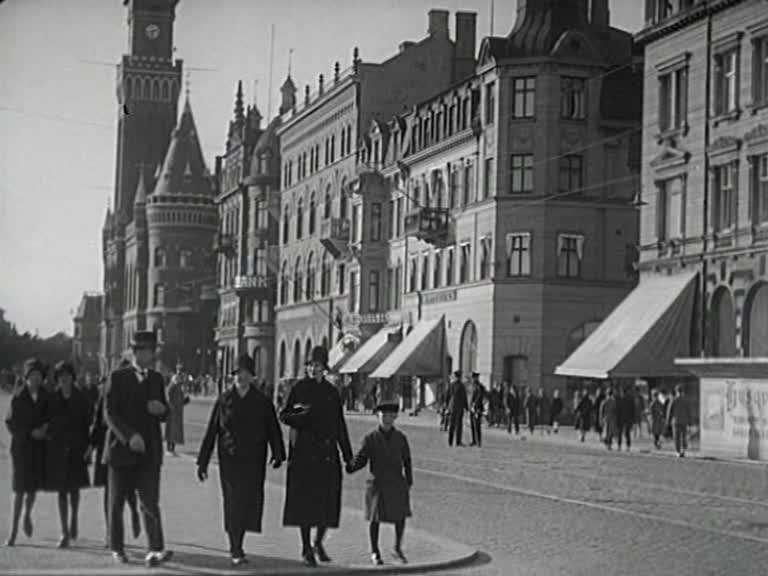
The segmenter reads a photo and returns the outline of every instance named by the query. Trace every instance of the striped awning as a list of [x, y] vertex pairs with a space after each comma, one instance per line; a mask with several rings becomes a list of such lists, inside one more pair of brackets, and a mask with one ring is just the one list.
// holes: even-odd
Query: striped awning
[[444, 374], [446, 360], [445, 355], [445, 319], [442, 315], [439, 319], [421, 320], [397, 347], [379, 366], [371, 375], [372, 378], [389, 378], [395, 376], [440, 376]]
[[384, 327], [364, 342], [356, 352], [344, 363], [339, 372], [345, 374], [353, 374], [357, 373], [366, 374], [372, 373], [387, 356], [391, 353], [401, 340], [400, 332], [400, 328]]

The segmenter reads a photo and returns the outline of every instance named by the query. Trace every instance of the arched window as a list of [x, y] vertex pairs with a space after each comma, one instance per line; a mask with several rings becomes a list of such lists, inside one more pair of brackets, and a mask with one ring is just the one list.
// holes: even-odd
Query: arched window
[[166, 266], [166, 255], [165, 250], [161, 247], [156, 247], [154, 254], [154, 262], [155, 267], [162, 267]]
[[301, 239], [303, 234], [303, 199], [299, 199], [297, 204], [296, 223], [296, 240]]
[[301, 260], [298, 256], [295, 263], [294, 272], [293, 301], [296, 302], [300, 302], [302, 294], [302, 283], [303, 285], [302, 275]]
[[459, 369], [466, 377], [476, 370], [477, 362], [477, 331], [474, 322], [470, 320], [466, 322], [462, 332], [460, 348]]
[[163, 284], [159, 283], [154, 286], [154, 291], [153, 306], [157, 307], [164, 306], [165, 302], [165, 287]]
[[311, 338], [307, 338], [305, 348], [305, 353], [304, 357], [305, 361], [306, 362], [310, 360], [312, 356], [312, 342]]
[[165, 79], [162, 84], [162, 99], [167, 101], [169, 98], [169, 82]]
[[308, 232], [309, 236], [314, 235], [315, 231], [316, 221], [316, 201], [315, 194], [313, 191], [310, 198], [308, 224]]
[[143, 86], [143, 98], [146, 99], [150, 99], [151, 81], [148, 79], [144, 79]]
[[185, 249], [181, 249], [179, 255], [179, 266], [182, 268], [186, 268], [192, 266], [192, 251]]
[[280, 278], [280, 295], [279, 300], [281, 305], [286, 305], [288, 300], [288, 291], [289, 277], [288, 264], [287, 260], [282, 263]]
[[306, 300], [310, 301], [314, 299], [315, 295], [315, 281], [316, 277], [315, 262], [314, 251], [309, 256], [307, 261], [306, 294]]
[[331, 258], [327, 251], [326, 251], [324, 255], [322, 264], [321, 273], [321, 284], [320, 291], [322, 297], [326, 297], [330, 292], [330, 287], [331, 269], [332, 265]]
[[283, 244], [287, 244], [289, 241], [290, 217], [289, 211], [286, 209], [284, 213], [283, 220], [283, 227], [282, 236]]
[[761, 282], [751, 290], [744, 309], [744, 318], [743, 345], [745, 356], [756, 357], [768, 357], [768, 283]]
[[159, 100], [160, 96], [160, 89], [158, 80], [154, 80], [153, 82], [152, 89], [152, 99], [155, 100]]
[[132, 96], [133, 92], [133, 80], [130, 76], [126, 79], [125, 86], [125, 98], [129, 100]]
[[347, 218], [348, 207], [347, 204], [348, 204], [346, 192], [346, 179], [342, 181], [341, 187], [340, 200], [340, 205], [339, 216], [342, 220]]
[[286, 369], [286, 346], [285, 341], [282, 341], [280, 345], [279, 354], [279, 361], [278, 370], [279, 378], [284, 378]]
[[178, 99], [178, 83], [175, 79], [172, 83], [171, 90], [171, 96], [172, 102], [176, 102]]
[[332, 217], [332, 202], [331, 191], [330, 184], [326, 190], [324, 201], [324, 219], [328, 219]]
[[294, 344], [293, 363], [293, 375], [295, 378], [299, 378], [302, 376], [301, 369], [301, 345], [299, 339], [297, 339]]
[[738, 355], [736, 347], [735, 315], [732, 297], [730, 292], [726, 287], [720, 287], [713, 296], [711, 307], [712, 329], [712, 349], [714, 357], [732, 357]]

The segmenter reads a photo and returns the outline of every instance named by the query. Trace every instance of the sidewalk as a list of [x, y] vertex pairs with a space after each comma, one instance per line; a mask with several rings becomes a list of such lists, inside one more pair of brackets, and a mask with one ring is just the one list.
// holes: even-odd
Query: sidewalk
[[[104, 525], [101, 488], [82, 491], [80, 518], [81, 536], [69, 550], [59, 550], [56, 546], [59, 536], [56, 494], [40, 493], [33, 513], [34, 533], [31, 539], [20, 533], [15, 548], [0, 547], [0, 575], [54, 574], [58, 575], [117, 574], [266, 574], [280, 576], [296, 574], [419, 573], [469, 564], [476, 558], [476, 551], [467, 546], [408, 527], [406, 532], [405, 551], [410, 563], [406, 565], [395, 564], [389, 553], [393, 536], [391, 526], [382, 527], [381, 542], [385, 566], [375, 567], [370, 564], [367, 538], [368, 530], [361, 511], [343, 509], [340, 529], [329, 531], [326, 548], [335, 562], [315, 568], [305, 568], [299, 560], [300, 546], [298, 530], [281, 526], [285, 466], [276, 472], [270, 469], [266, 489], [263, 534], [247, 534], [245, 545], [250, 564], [235, 569], [230, 566], [223, 521], [218, 472], [212, 465], [209, 480], [202, 484], [196, 480], [194, 462], [184, 456], [166, 458], [162, 476], [161, 506], [168, 549], [175, 551], [173, 559], [161, 568], [147, 569], [143, 564], [145, 537], [134, 541], [130, 535], [130, 521], [126, 513], [126, 543], [130, 564], [115, 565], [108, 550], [103, 549]], [[10, 495], [10, 468], [7, 431], [0, 432], [0, 493]], [[0, 501], [0, 542], [6, 538], [11, 499], [4, 496]], [[0, 412], [4, 413], [7, 402], [5, 395], [0, 395]]]

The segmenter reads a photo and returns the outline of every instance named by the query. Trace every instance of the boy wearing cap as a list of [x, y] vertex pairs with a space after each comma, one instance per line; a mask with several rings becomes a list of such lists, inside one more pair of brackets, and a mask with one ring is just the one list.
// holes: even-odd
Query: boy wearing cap
[[351, 474], [369, 464], [370, 475], [368, 479], [365, 500], [365, 516], [369, 523], [369, 533], [371, 548], [371, 556], [374, 566], [383, 564], [378, 544], [380, 522], [395, 524], [395, 545], [393, 553], [396, 558], [403, 563], [407, 562], [402, 547], [406, 518], [411, 516], [409, 491], [413, 483], [410, 450], [406, 436], [394, 427], [399, 407], [396, 402], [379, 404], [376, 409], [379, 421], [379, 427], [365, 436], [360, 449], [355, 457], [347, 464], [346, 471]]

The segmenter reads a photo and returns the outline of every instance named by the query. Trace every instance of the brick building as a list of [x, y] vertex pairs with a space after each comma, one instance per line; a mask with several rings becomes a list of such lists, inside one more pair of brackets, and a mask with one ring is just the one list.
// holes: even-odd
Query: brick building
[[100, 351], [101, 372], [112, 370], [126, 351], [132, 334], [138, 330], [156, 330], [160, 343], [159, 365], [167, 370], [181, 360], [190, 371], [205, 371], [211, 356], [216, 295], [207, 287], [214, 286], [213, 238], [218, 226], [211, 178], [204, 161], [189, 101], [177, 121], [178, 102], [182, 63], [173, 59], [173, 25], [177, 0], [124, 0], [128, 10], [130, 53], [123, 56], [117, 75], [118, 129], [114, 211], [108, 210], [102, 233], [104, 274], [104, 307]]
[[[585, 1], [520, 2], [518, 18], [509, 36], [484, 38], [475, 73], [387, 122], [372, 120], [359, 161], [359, 179], [352, 202], [362, 207], [352, 240], [379, 257], [366, 259], [370, 266], [351, 301], [359, 304], [362, 313], [387, 310], [388, 325], [428, 338], [437, 320], [444, 316], [447, 364], [441, 371], [479, 372], [482, 381], [552, 389], [563, 385], [553, 370], [634, 286], [633, 254], [637, 238], [637, 213], [633, 203], [639, 180], [640, 73], [630, 35], [610, 26], [607, 2], [592, 2], [591, 14]], [[397, 375], [438, 376], [420, 373], [409, 367], [408, 353], [422, 346], [411, 337], [392, 352], [391, 338], [379, 338], [387, 363], [372, 373], [375, 378]], [[422, 385], [420, 399], [429, 403], [432, 394]], [[357, 353], [341, 371], [362, 363]], [[423, 358], [410, 358], [413, 365], [423, 364]]]
[[429, 12], [427, 37], [417, 43], [403, 42], [398, 53], [383, 63], [364, 63], [355, 52], [351, 68], [341, 72], [338, 62], [328, 82], [321, 74], [315, 94], [306, 86], [303, 103], [284, 114], [278, 132], [282, 165], [280, 248], [280, 275], [277, 311], [277, 379], [290, 379], [301, 375], [303, 362], [314, 344], [334, 345], [345, 333], [354, 341], [366, 339], [386, 322], [383, 315], [362, 313], [380, 308], [352, 299], [361, 278], [368, 278], [371, 266], [384, 270], [385, 244], [349, 243], [350, 234], [358, 233], [350, 221], [357, 222], [350, 200], [352, 182], [357, 179], [356, 153], [363, 134], [375, 117], [388, 118], [471, 74], [474, 69], [475, 14], [457, 12], [455, 41], [450, 39], [448, 27], [449, 13], [440, 9]]
[[[640, 285], [569, 361], [566, 368], [603, 378], [641, 378], [666, 388], [689, 377], [687, 371], [674, 363], [676, 357], [699, 356], [709, 359], [768, 356], [768, 287], [766, 269], [768, 254], [768, 9], [762, 0], [715, 0], [667, 2], [647, 0], [645, 27], [635, 38], [645, 51], [645, 68], [641, 229]], [[596, 353], [607, 341], [613, 341], [612, 354]]]
[[74, 329], [72, 357], [77, 369], [81, 373], [90, 373], [97, 376], [100, 370], [99, 361], [100, 332], [102, 320], [103, 296], [100, 294], [84, 293], [73, 320]]

